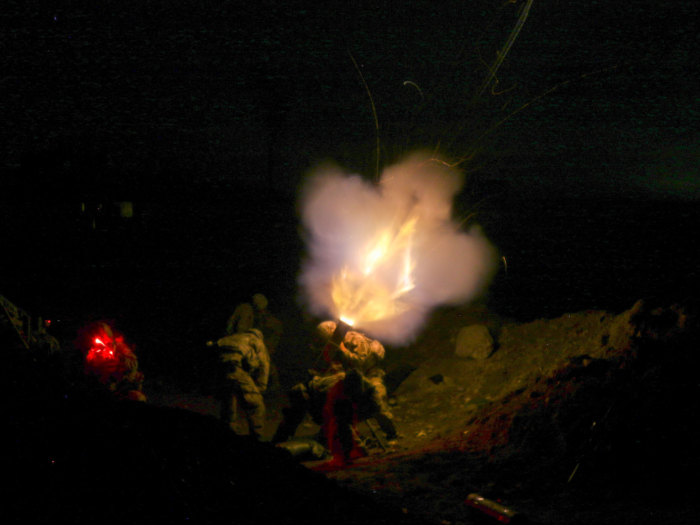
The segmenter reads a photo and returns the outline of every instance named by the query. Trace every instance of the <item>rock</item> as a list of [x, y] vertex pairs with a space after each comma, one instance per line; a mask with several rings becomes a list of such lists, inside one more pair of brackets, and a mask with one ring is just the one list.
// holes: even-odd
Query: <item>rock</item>
[[494, 341], [487, 328], [482, 325], [473, 325], [462, 328], [459, 332], [457, 337], [455, 355], [462, 358], [470, 358], [478, 360], [483, 360], [487, 358], [492, 354], [494, 347]]

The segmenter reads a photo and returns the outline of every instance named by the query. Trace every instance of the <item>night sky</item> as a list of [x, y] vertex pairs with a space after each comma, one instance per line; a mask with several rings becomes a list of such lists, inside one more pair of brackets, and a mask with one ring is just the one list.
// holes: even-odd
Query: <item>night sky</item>
[[[65, 153], [75, 156], [71, 165], [91, 163], [100, 172], [162, 184], [176, 171], [185, 172], [190, 183], [256, 184], [261, 181], [293, 193], [301, 173], [318, 159], [328, 156], [371, 175], [376, 134], [375, 122], [364, 78], [377, 111], [384, 164], [415, 147], [436, 148], [451, 159], [477, 152], [465, 169], [482, 171], [481, 178], [516, 179], [537, 185], [537, 191], [648, 191], [660, 195], [698, 196], [696, 133], [698, 117], [697, 3], [690, 0], [626, 2], [567, 2], [535, 0], [522, 27], [496, 73], [498, 85], [481, 86], [515, 27], [525, 1], [474, 0], [467, 2], [256, 2], [242, 8], [239, 2], [59, 2], [51, 7], [26, 7], [24, 2], [7, 2], [2, 13], [2, 168], [14, 171], [39, 154]], [[539, 174], [534, 164], [556, 166]]]
[[[14, 256], [3, 261], [2, 292], [26, 309], [98, 303], [111, 316], [125, 303], [103, 297], [134, 294], [133, 283], [198, 324], [205, 308], [229, 308], [234, 293], [264, 291], [278, 301], [293, 293], [299, 243], [280, 230], [295, 232], [292, 200], [305, 172], [327, 157], [370, 178], [376, 175], [378, 133], [381, 167], [416, 148], [426, 148], [460, 164], [468, 175], [467, 193], [481, 197], [503, 189], [522, 198], [632, 199], [691, 203], [700, 197], [698, 166], [698, 3], [694, 0], [564, 2], [557, 0], [534, 0], [519, 32], [514, 33], [527, 2], [519, 0], [324, 2], [126, 1], [31, 3], [7, 0], [0, 15], [0, 92], [3, 234]], [[133, 200], [137, 228], [110, 228], [103, 236], [78, 231], [77, 205]], [[484, 84], [510, 37], [516, 37], [490, 83]], [[172, 311], [164, 307], [152, 319], [168, 317]], [[237, 284], [220, 280], [234, 272]], [[104, 288], [97, 295], [88, 290], [97, 283]], [[31, 248], [19, 248], [29, 238]]]

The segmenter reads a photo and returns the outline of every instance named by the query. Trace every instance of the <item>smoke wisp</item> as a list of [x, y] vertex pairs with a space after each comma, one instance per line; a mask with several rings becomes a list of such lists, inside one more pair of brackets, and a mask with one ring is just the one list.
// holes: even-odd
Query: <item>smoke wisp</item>
[[463, 232], [452, 217], [452, 202], [463, 186], [462, 174], [421, 153], [414, 153], [401, 162], [385, 169], [378, 185], [371, 184], [358, 175], [348, 174], [335, 165], [323, 165], [314, 170], [303, 185], [299, 205], [307, 243], [307, 257], [302, 267], [300, 282], [306, 303], [312, 314], [321, 317], [351, 317], [358, 329], [391, 344], [404, 345], [416, 337], [432, 309], [441, 305], [459, 305], [475, 298], [489, 283], [495, 267], [496, 251], [477, 226]]

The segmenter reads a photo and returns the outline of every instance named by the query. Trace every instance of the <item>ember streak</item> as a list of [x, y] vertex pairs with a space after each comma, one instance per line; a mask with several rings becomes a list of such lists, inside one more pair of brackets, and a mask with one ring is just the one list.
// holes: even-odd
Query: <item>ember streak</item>
[[461, 173], [420, 153], [414, 153], [398, 164], [386, 168], [377, 186], [354, 174], [348, 174], [332, 164], [320, 167], [310, 175], [302, 191], [301, 212], [307, 236], [308, 258], [302, 269], [301, 284], [309, 307], [315, 315], [350, 319], [374, 336], [394, 344], [404, 344], [414, 338], [430, 311], [436, 306], [464, 303], [476, 297], [488, 283], [496, 265], [496, 251], [477, 227], [463, 232], [452, 218], [452, 201], [462, 188]]

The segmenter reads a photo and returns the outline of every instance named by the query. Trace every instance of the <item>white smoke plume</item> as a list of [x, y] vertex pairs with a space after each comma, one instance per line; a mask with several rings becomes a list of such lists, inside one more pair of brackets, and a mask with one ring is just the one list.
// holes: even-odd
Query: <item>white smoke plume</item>
[[[381, 232], [394, 232], [410, 217], [416, 218], [410, 245], [412, 265], [412, 286], [401, 297], [395, 310], [384, 318], [358, 322], [357, 329], [390, 344], [403, 345], [415, 339], [432, 309], [440, 305], [459, 305], [475, 298], [489, 283], [495, 267], [496, 251], [477, 227], [463, 232], [452, 217], [452, 201], [462, 188], [463, 180], [462, 174], [421, 153], [414, 153], [402, 162], [386, 168], [378, 185], [372, 184], [359, 176], [346, 173], [335, 165], [324, 165], [313, 171], [303, 186], [300, 201], [300, 213], [305, 229], [308, 257], [303, 266], [300, 282], [308, 307], [315, 316], [337, 319], [341, 313], [332, 293], [334, 279], [346, 269], [358, 270], [361, 255]], [[374, 281], [394, 290], [404, 262], [400, 259], [386, 262], [375, 272]]]

